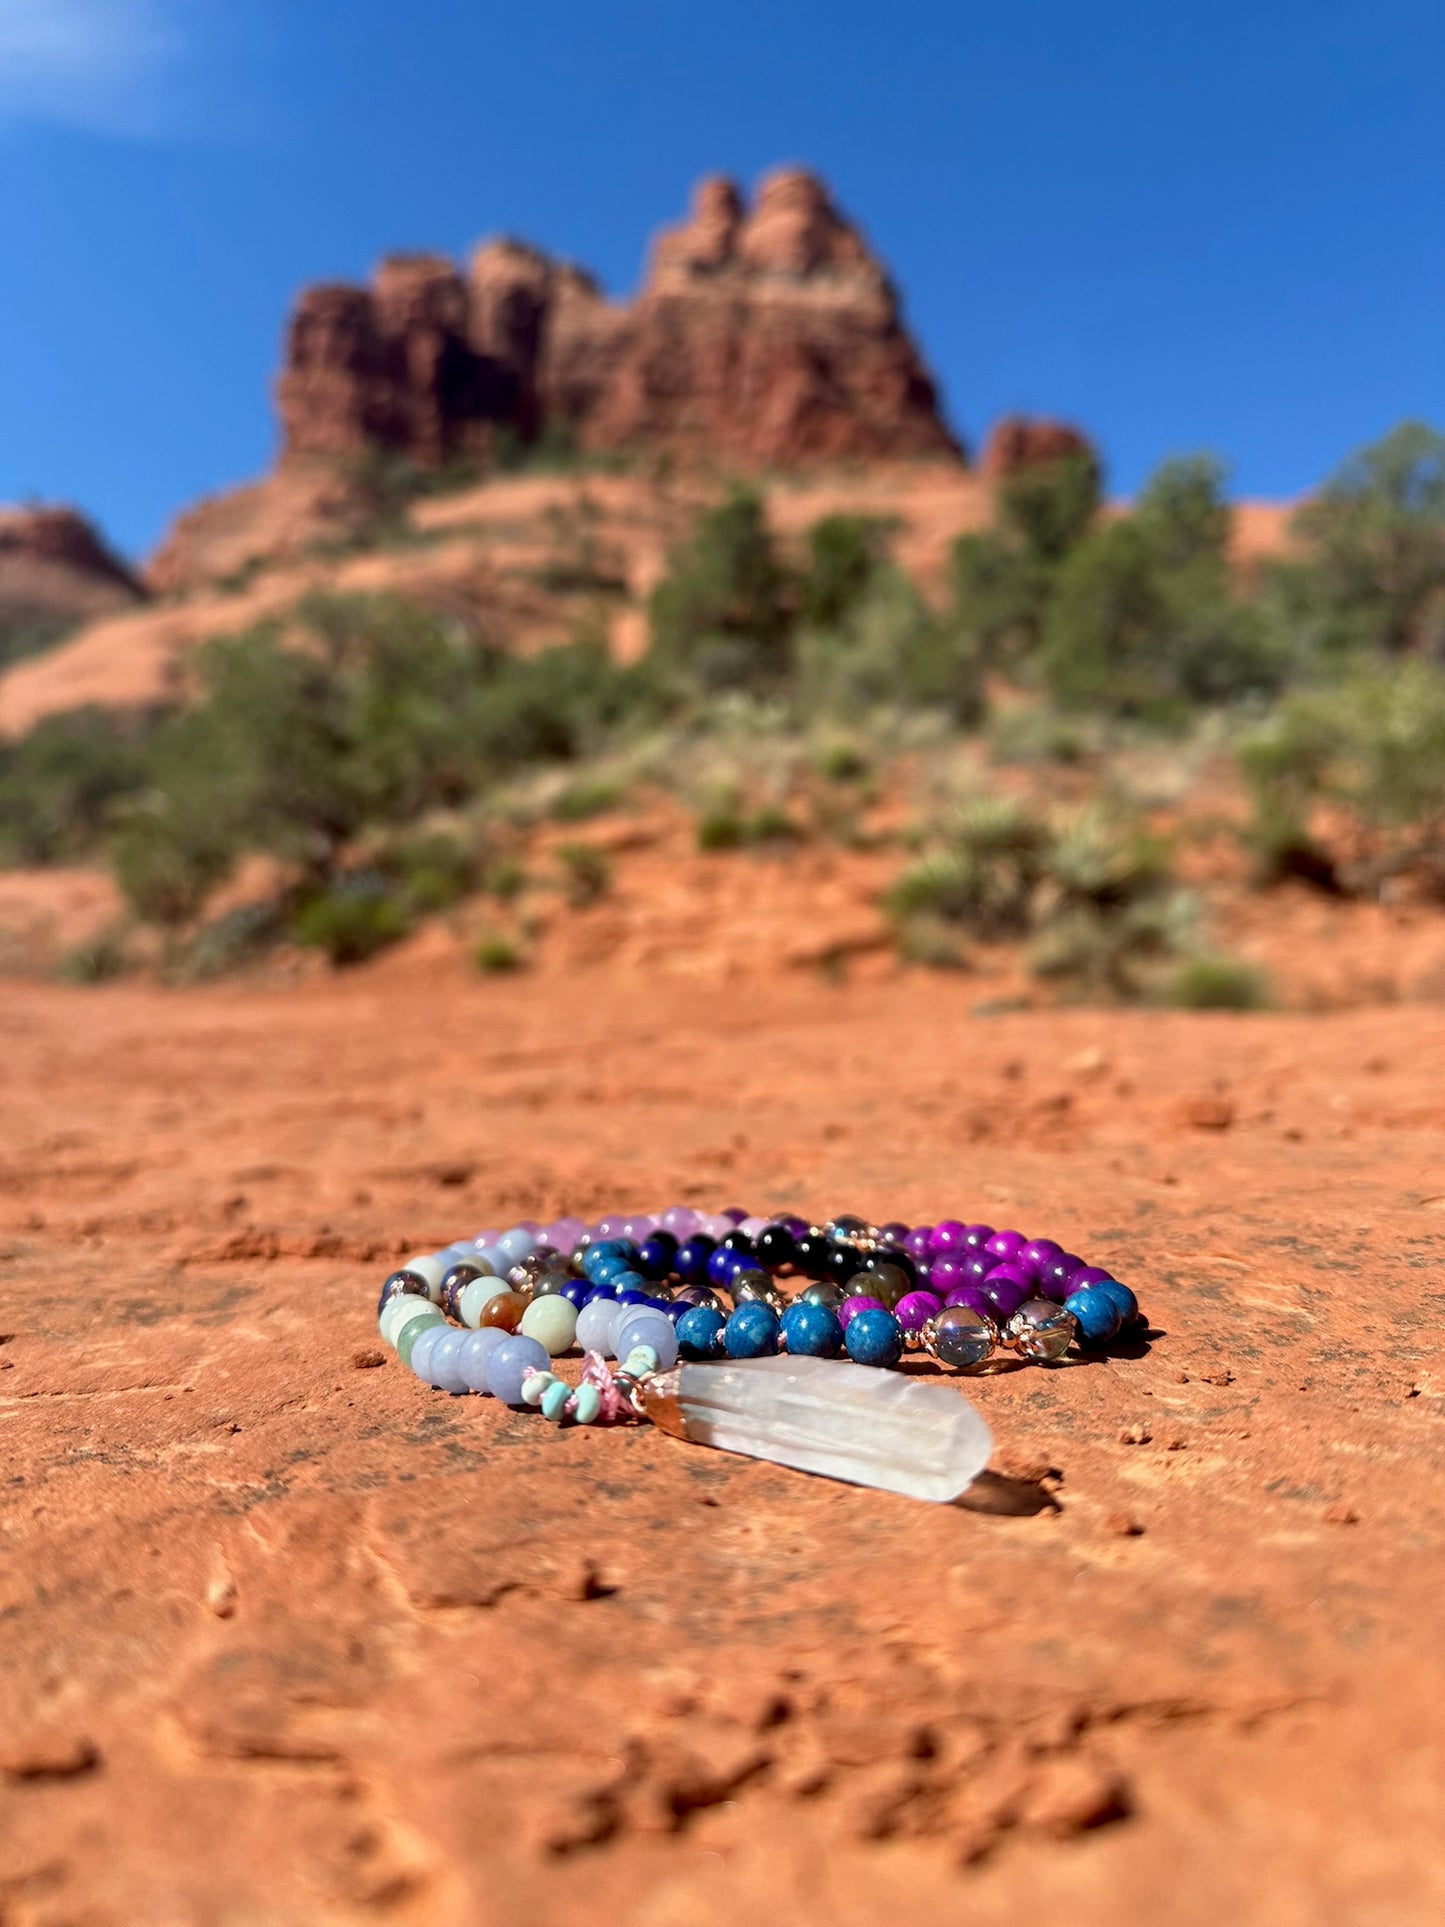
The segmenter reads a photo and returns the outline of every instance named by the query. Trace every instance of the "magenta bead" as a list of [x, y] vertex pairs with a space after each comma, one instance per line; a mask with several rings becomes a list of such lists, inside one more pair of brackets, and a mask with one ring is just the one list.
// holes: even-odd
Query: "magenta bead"
[[964, 1285], [946, 1295], [945, 1307], [965, 1306], [992, 1320], [996, 1320], [999, 1314], [997, 1306], [985, 1295], [980, 1285]]
[[967, 1254], [936, 1256], [928, 1267], [926, 1287], [944, 1296], [950, 1291], [968, 1282], [967, 1263]]
[[1017, 1266], [1000, 1263], [988, 1276], [981, 1288], [984, 1296], [997, 1307], [997, 1316], [1007, 1318], [1028, 1298], [1035, 1295], [1036, 1283]]
[[942, 1299], [932, 1291], [920, 1289], [906, 1293], [895, 1306], [895, 1315], [906, 1333], [915, 1334], [932, 1318], [937, 1316], [943, 1308]]
[[848, 1297], [838, 1308], [837, 1317], [845, 1330], [852, 1317], [863, 1310], [886, 1310], [887, 1308], [879, 1298], [862, 1294]]
[[1016, 1260], [1022, 1268], [1039, 1278], [1043, 1276], [1046, 1265], [1063, 1255], [1062, 1248], [1054, 1241], [1047, 1239], [1036, 1239], [1030, 1241], [1018, 1255]]
[[951, 1255], [964, 1249], [963, 1242], [966, 1228], [960, 1221], [944, 1220], [934, 1226], [929, 1238], [928, 1247], [930, 1257]]
[[904, 1248], [918, 1263], [926, 1263], [930, 1254], [930, 1243], [933, 1227], [928, 1225], [922, 1225], [910, 1230], [904, 1242]]
[[1015, 1230], [998, 1230], [985, 1242], [984, 1249], [1002, 1261], [1012, 1263], [1025, 1248], [1027, 1241], [1024, 1234]]

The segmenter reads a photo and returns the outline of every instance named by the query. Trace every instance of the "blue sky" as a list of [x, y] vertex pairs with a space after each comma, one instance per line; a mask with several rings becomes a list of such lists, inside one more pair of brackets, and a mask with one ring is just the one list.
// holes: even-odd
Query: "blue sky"
[[589, 264], [616, 293], [633, 288], [650, 231], [679, 212], [696, 175], [721, 168], [748, 180], [784, 159], [819, 167], [891, 266], [956, 425], [972, 440], [1003, 410], [1031, 408], [1081, 420], [1103, 444], [1114, 488], [1128, 492], [1166, 454], [1207, 446], [1231, 460], [1238, 493], [1285, 496], [1311, 484], [1347, 450], [1410, 413], [1445, 423], [1445, 10], [1437, 0], [1218, 0], [1211, 5], [1055, 0], [930, 4], [531, 0], [524, 8], [451, 0], [0, 0], [0, 497], [77, 500], [129, 551], [145, 550], [179, 506], [264, 468], [275, 441], [268, 393], [284, 312], [297, 287], [314, 278], [359, 278], [391, 247], [463, 249], [490, 231], [516, 232]]

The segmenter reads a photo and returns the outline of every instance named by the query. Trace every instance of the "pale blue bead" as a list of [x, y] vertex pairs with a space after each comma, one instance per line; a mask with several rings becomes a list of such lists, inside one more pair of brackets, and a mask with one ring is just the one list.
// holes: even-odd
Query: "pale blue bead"
[[592, 1300], [583, 1307], [577, 1321], [577, 1342], [585, 1350], [607, 1353], [610, 1349], [612, 1327], [618, 1308], [614, 1300], [601, 1298]]
[[476, 1261], [486, 1275], [504, 1277], [515, 1260], [497, 1243], [479, 1249]]
[[487, 1381], [490, 1390], [502, 1403], [521, 1406], [521, 1381], [530, 1368], [548, 1372], [551, 1361], [543, 1346], [537, 1341], [522, 1335], [510, 1335], [494, 1349], [488, 1362]]
[[678, 1360], [678, 1342], [673, 1321], [665, 1314], [644, 1307], [618, 1318], [613, 1336], [613, 1353], [622, 1359], [630, 1349], [646, 1344], [656, 1352], [661, 1369], [670, 1369]]
[[575, 1416], [578, 1423], [587, 1424], [595, 1422], [601, 1411], [601, 1396], [597, 1388], [589, 1383], [583, 1383], [577, 1389], [575, 1395]]
[[514, 1264], [531, 1255], [537, 1246], [537, 1240], [533, 1233], [517, 1228], [506, 1231], [497, 1242], [500, 1249], [508, 1254]]
[[439, 1389], [452, 1394], [462, 1394], [471, 1389], [459, 1370], [459, 1354], [469, 1334], [461, 1328], [447, 1327], [432, 1345], [428, 1355], [428, 1370], [431, 1383]]
[[410, 1364], [414, 1374], [430, 1385], [430, 1353], [435, 1344], [453, 1328], [445, 1324], [439, 1324], [422, 1332], [413, 1347]]
[[457, 1356], [457, 1368], [470, 1390], [481, 1395], [489, 1395], [486, 1373], [488, 1361], [496, 1347], [508, 1336], [501, 1328], [485, 1328], [468, 1332]]
[[555, 1380], [546, 1388], [541, 1401], [541, 1409], [544, 1416], [551, 1421], [560, 1423], [567, 1400], [571, 1395], [571, 1387], [562, 1380]]

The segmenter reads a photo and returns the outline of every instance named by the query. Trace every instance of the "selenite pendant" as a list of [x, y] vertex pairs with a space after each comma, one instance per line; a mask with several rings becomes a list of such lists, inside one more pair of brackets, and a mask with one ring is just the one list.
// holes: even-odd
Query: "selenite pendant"
[[718, 1364], [688, 1364], [645, 1380], [638, 1392], [646, 1417], [673, 1436], [820, 1475], [930, 1501], [949, 1502], [963, 1492], [988, 1462], [992, 1437], [980, 1413], [954, 1389], [917, 1382], [902, 1374], [811, 1356], [771, 1356]]

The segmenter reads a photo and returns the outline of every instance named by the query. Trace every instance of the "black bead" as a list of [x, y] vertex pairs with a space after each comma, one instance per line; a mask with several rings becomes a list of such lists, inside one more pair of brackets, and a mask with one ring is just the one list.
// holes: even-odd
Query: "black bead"
[[795, 1250], [794, 1263], [804, 1276], [819, 1282], [828, 1276], [827, 1263], [832, 1248], [828, 1240], [820, 1235], [809, 1232], [795, 1240]]
[[829, 1247], [824, 1276], [840, 1286], [846, 1285], [863, 1267], [863, 1258], [857, 1248], [850, 1244], [834, 1244]]
[[797, 1246], [792, 1234], [786, 1226], [775, 1224], [765, 1227], [760, 1231], [754, 1243], [755, 1254], [761, 1265], [770, 1272], [776, 1273], [784, 1267], [797, 1262]]
[[754, 1247], [752, 1237], [736, 1228], [724, 1236], [720, 1243], [725, 1247], [749, 1256], [753, 1255]]

